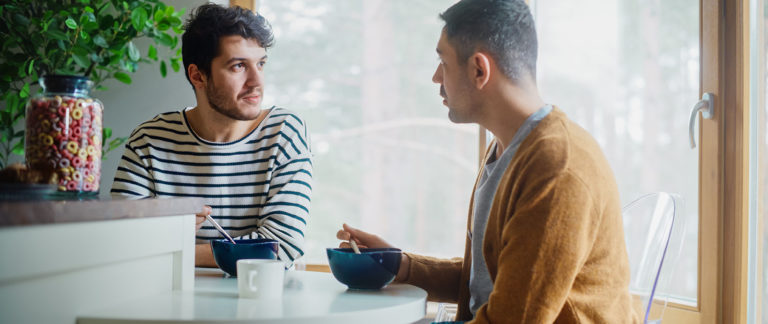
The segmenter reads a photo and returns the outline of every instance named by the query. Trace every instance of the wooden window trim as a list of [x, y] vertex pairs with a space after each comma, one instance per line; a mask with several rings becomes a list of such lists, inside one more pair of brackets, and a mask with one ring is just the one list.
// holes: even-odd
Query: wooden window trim
[[715, 117], [710, 120], [700, 120], [699, 183], [699, 287], [696, 307], [672, 303], [667, 305], [662, 321], [676, 323], [746, 323], [748, 255], [748, 212], [749, 64], [748, 0], [725, 1], [721, 0], [700, 0], [700, 13], [701, 93], [709, 92], [715, 94]]

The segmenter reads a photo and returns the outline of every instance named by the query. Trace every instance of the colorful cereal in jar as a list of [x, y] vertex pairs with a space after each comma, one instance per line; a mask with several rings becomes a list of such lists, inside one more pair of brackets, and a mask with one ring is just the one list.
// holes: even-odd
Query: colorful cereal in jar
[[45, 162], [55, 166], [59, 177], [58, 189], [62, 191], [75, 192], [97, 192], [99, 187], [102, 132], [102, 126], [101, 122], [102, 106], [98, 101], [87, 98], [78, 98], [67, 95], [48, 95], [44, 94], [31, 99], [27, 106], [26, 145], [25, 149], [27, 162], [31, 164], [39, 162]]

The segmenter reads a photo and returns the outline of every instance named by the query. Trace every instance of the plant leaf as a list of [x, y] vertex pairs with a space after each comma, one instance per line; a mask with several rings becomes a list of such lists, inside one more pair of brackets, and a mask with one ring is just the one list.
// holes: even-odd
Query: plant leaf
[[28, 97], [29, 95], [30, 90], [29, 83], [25, 83], [19, 93], [19, 97], [23, 99]]
[[168, 47], [172, 47], [173, 43], [173, 39], [169, 34], [165, 33], [161, 33], [159, 36], [154, 39], [159, 42], [161, 44]]
[[90, 64], [90, 62], [87, 57], [87, 56], [82, 55], [73, 53], [72, 56], [76, 64], [84, 68], [88, 68]]
[[58, 30], [57, 29], [49, 28], [46, 32], [47, 35], [56, 40], [67, 40], [67, 37], [65, 33]]
[[93, 40], [94, 44], [103, 48], [107, 48], [108, 46], [108, 45], [104, 37], [100, 35], [97, 35], [93, 37]]
[[19, 140], [14, 146], [11, 153], [19, 155], [24, 155], [24, 142], [23, 140]]
[[103, 138], [102, 142], [106, 141], [106, 140], [112, 136], [112, 129], [107, 127], [104, 127], [103, 130]]
[[145, 25], [148, 17], [147, 11], [142, 7], [139, 7], [134, 9], [131, 13], [131, 21], [134, 28], [136, 30], [140, 32], [143, 31]]
[[22, 26], [27, 26], [29, 23], [29, 19], [26, 17], [18, 13], [15, 13], [13, 17], [15, 23], [16, 23]]
[[165, 61], [161, 61], [160, 68], [161, 75], [164, 79], [166, 77], [167, 73], [167, 67]]
[[68, 18], [65, 22], [66, 26], [71, 29], [77, 29], [77, 23], [74, 19], [70, 18]]
[[150, 44], [149, 47], [147, 56], [152, 59], [156, 61], [157, 61], [158, 57], [157, 56], [157, 50], [154, 46]]
[[171, 16], [173, 17], [171, 17], [168, 18], [168, 22], [169, 22], [171, 26], [178, 26], [182, 25], [182, 21], [180, 18]]
[[180, 65], [178, 59], [171, 59], [171, 66], [174, 71], [175, 72], [179, 72], [180, 68]]
[[[126, 84], [131, 84], [132, 81], [130, 76], [126, 73], [122, 72], [116, 72], [114, 75], [114, 76], [117, 80], [122, 82]], [[111, 135], [111, 131], [110, 129], [110, 133]]]
[[135, 62], [139, 60], [141, 56], [140, 57], [140, 53], [138, 49], [132, 41], [128, 43], [128, 55], [131, 60]]

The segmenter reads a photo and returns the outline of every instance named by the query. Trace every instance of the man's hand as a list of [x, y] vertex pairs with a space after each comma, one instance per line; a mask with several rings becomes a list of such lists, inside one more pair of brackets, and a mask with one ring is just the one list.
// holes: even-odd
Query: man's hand
[[[337, 232], [337, 238], [342, 241], [339, 246], [342, 248], [350, 248], [349, 240], [352, 239], [356, 242], [359, 248], [395, 248], [393, 246], [378, 236], [370, 233], [368, 233], [352, 227], [346, 224], [343, 224], [343, 229]], [[410, 265], [410, 259], [404, 252], [401, 256], [401, 261], [399, 269], [395, 279], [395, 281], [402, 281], [406, 279]]]
[[349, 248], [351, 247], [349, 243], [350, 238], [354, 239], [359, 248], [391, 248], [395, 247], [391, 245], [378, 236], [352, 227], [346, 224], [343, 224], [343, 228], [337, 232], [337, 238], [343, 241], [339, 247], [344, 248]]
[[209, 206], [203, 206], [203, 210], [200, 213], [196, 214], [196, 227], [195, 232], [199, 231], [203, 225], [206, 219], [206, 216], [211, 214], [213, 209]]

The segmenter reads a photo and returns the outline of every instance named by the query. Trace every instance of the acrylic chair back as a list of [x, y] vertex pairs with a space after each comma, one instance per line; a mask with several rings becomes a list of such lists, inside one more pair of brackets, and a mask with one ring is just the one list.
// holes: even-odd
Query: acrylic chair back
[[[637, 303], [639, 299], [642, 309], [641, 314], [644, 323], [660, 323], [663, 311], [666, 306], [668, 295], [658, 293], [666, 288], [672, 274], [681, 250], [685, 227], [682, 209], [683, 201], [678, 195], [662, 192], [643, 195], [623, 208], [623, 222], [631, 272], [630, 290]], [[660, 306], [660, 311], [650, 312], [654, 303]]]

